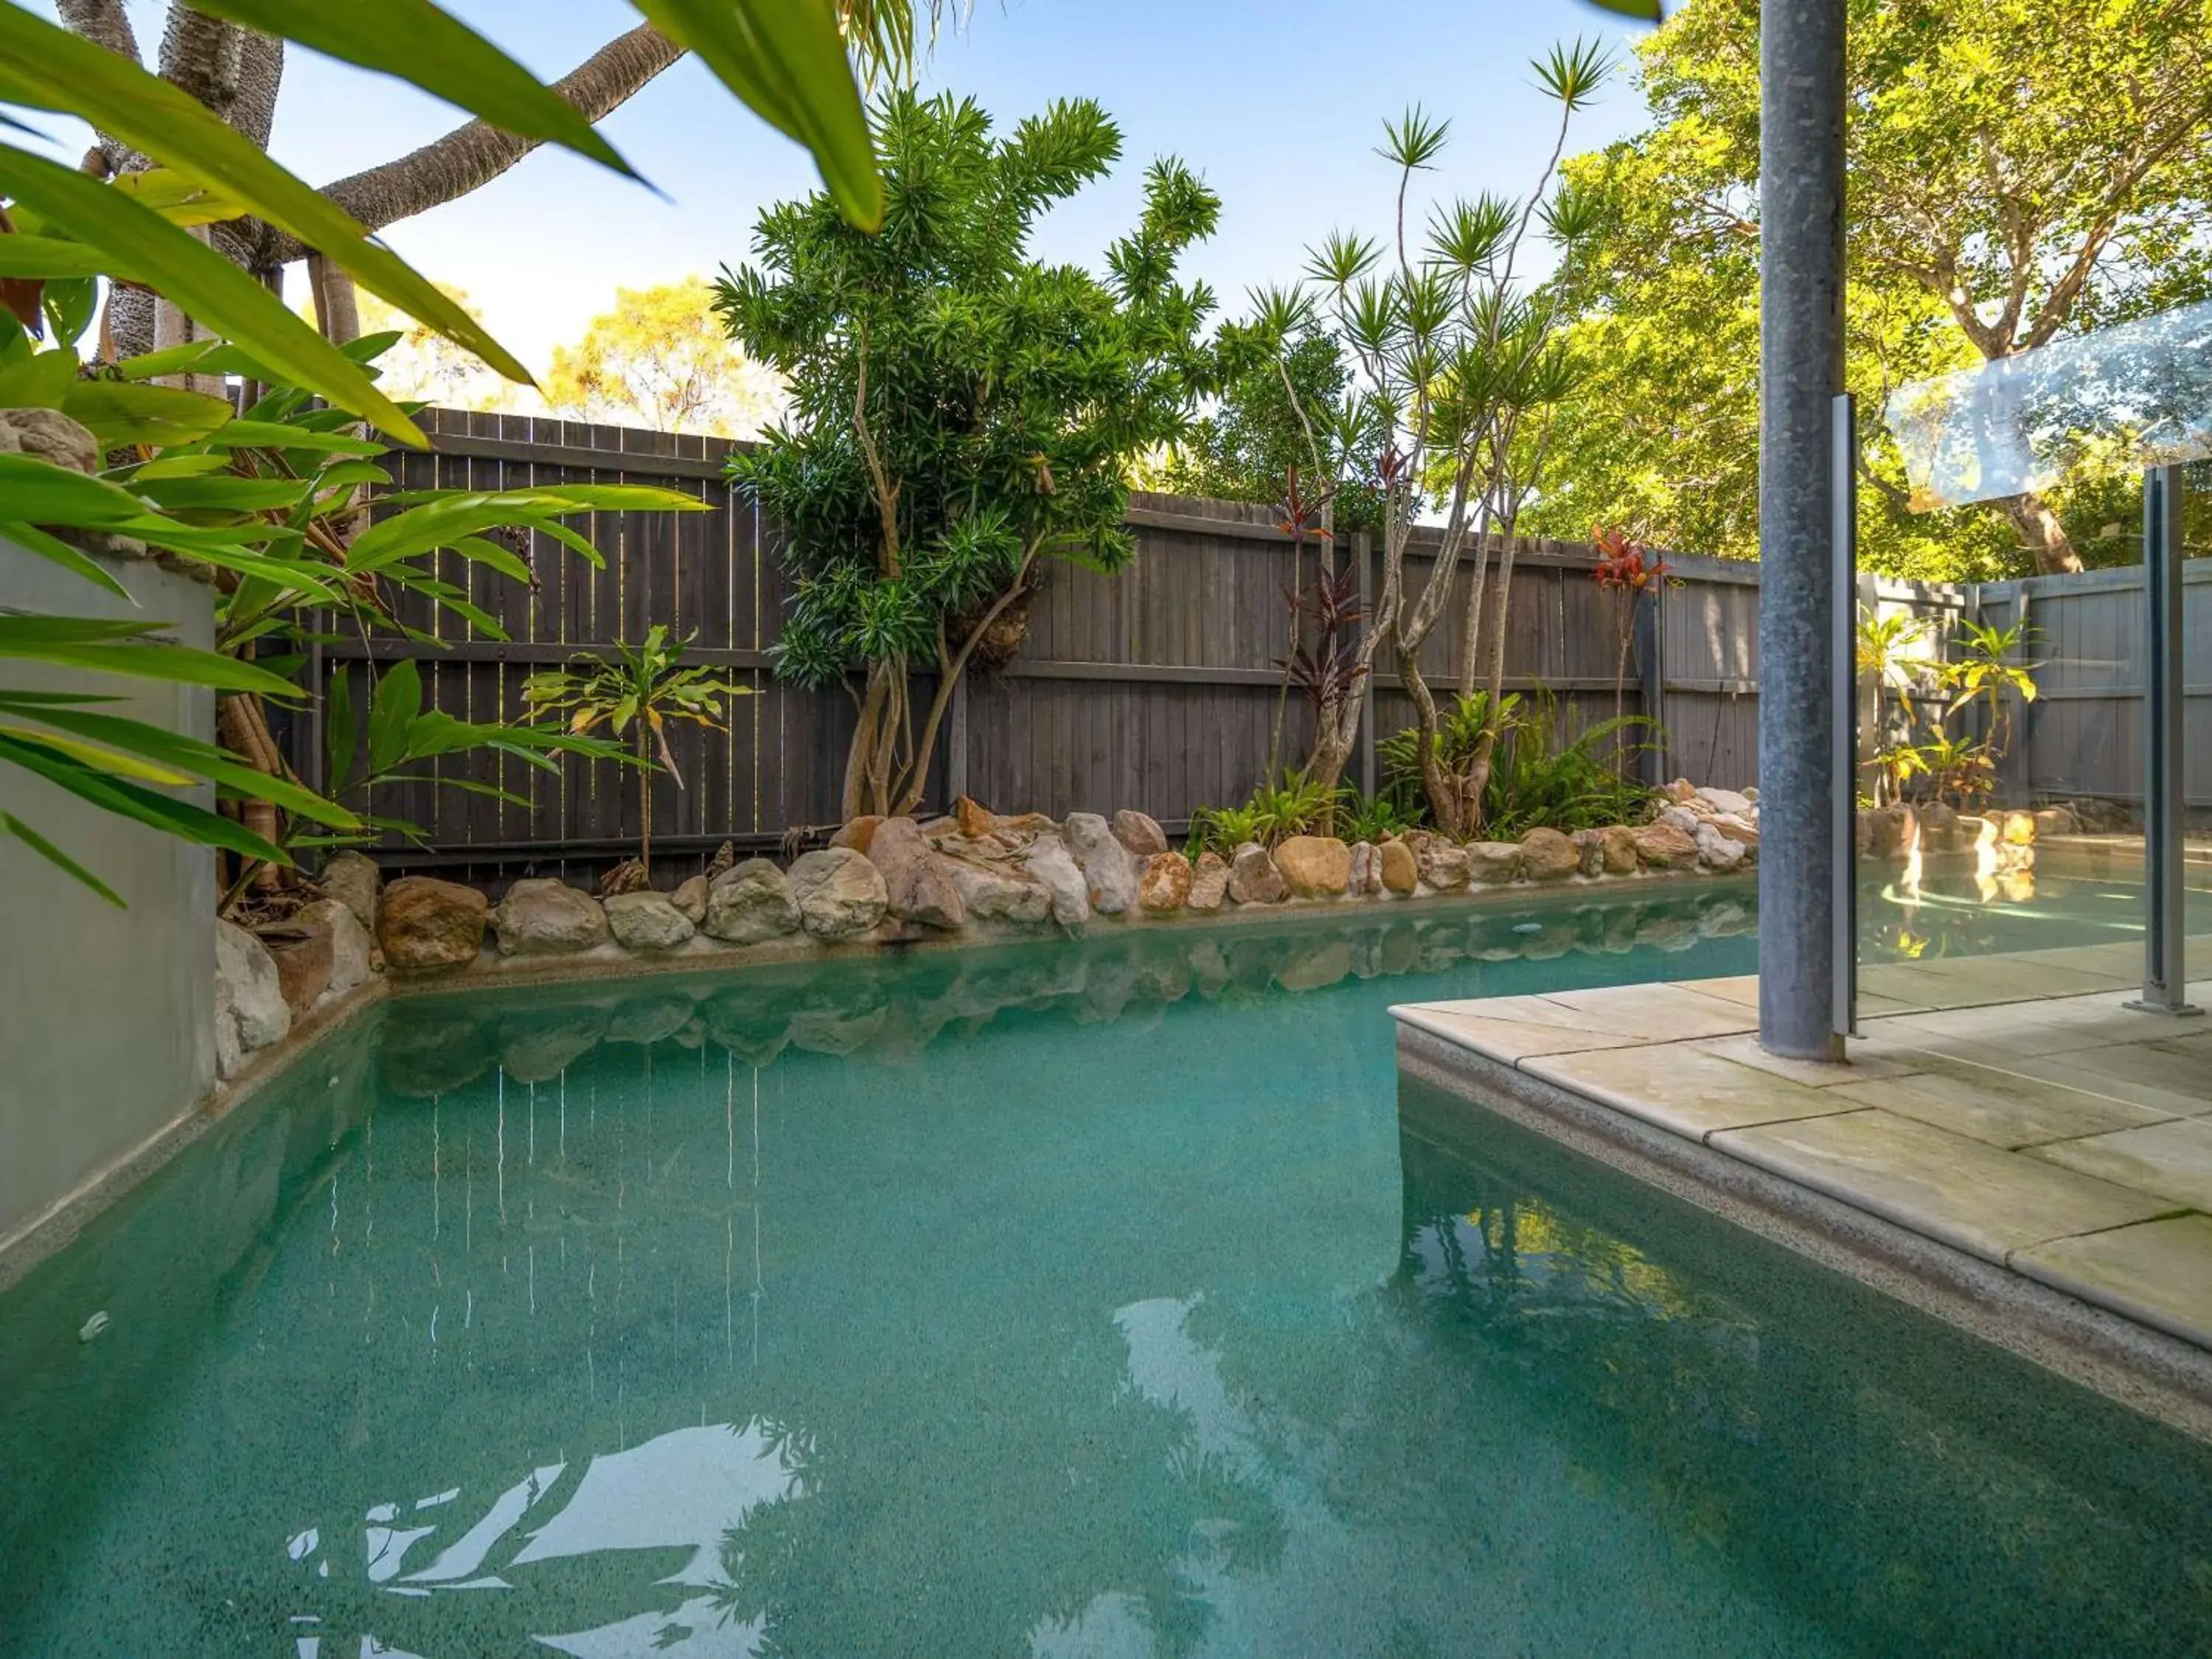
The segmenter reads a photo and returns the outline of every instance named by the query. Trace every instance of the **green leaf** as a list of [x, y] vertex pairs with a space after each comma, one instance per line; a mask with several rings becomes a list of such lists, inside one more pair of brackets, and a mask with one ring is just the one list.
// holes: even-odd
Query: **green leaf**
[[349, 0], [345, 4], [301, 6], [294, 0], [196, 0], [196, 9], [366, 69], [386, 73], [471, 112], [504, 131], [556, 143], [633, 178], [633, 170], [576, 108], [498, 48], [427, 0]]
[[182, 228], [246, 216], [247, 210], [240, 203], [223, 197], [196, 181], [165, 167], [122, 173], [110, 184]]
[[291, 860], [283, 849], [222, 815], [87, 767], [45, 745], [0, 735], [0, 760], [13, 762], [97, 806], [198, 844], [219, 847], [263, 861], [289, 866]]
[[131, 492], [115, 484], [19, 453], [0, 453], [0, 513], [8, 518], [69, 527], [105, 527], [144, 515], [146, 505]]
[[[65, 349], [48, 349], [0, 367], [0, 407], [59, 409], [76, 378], [79, 365], [74, 352]], [[0, 243], [9, 240], [0, 235]]]
[[693, 51], [725, 86], [775, 128], [808, 147], [841, 213], [858, 228], [873, 232], [884, 222], [884, 195], [864, 110], [831, 0], [632, 0], [635, 6], [672, 40]]
[[156, 763], [181, 770], [335, 829], [355, 829], [360, 823], [353, 812], [287, 779], [260, 772], [216, 745], [144, 722], [115, 715], [72, 709], [41, 708], [28, 711], [46, 725]]
[[421, 688], [419, 671], [413, 659], [403, 659], [385, 670], [379, 679], [372, 702], [368, 727], [370, 771], [378, 775], [387, 771], [408, 753], [408, 728], [421, 709]]
[[[191, 775], [126, 752], [115, 750], [100, 744], [82, 741], [61, 732], [41, 731], [9, 722], [0, 722], [0, 736], [42, 744], [102, 773], [159, 786], [185, 787], [197, 781]], [[65, 710], [41, 709], [41, 718], [69, 712]]]
[[135, 279], [137, 273], [119, 268], [118, 262], [90, 245], [82, 241], [31, 234], [17, 234], [0, 236], [0, 277], [56, 278], [108, 276]]
[[0, 535], [30, 552], [73, 572], [120, 599], [130, 600], [131, 597], [121, 581], [90, 556], [48, 532], [27, 523], [0, 521]]
[[[452, 299], [378, 243], [335, 203], [291, 174], [192, 97], [118, 55], [12, 5], [0, 6], [0, 100], [77, 115], [293, 235], [409, 315], [466, 348], [512, 381], [532, 385], [528, 373]], [[249, 339], [170, 288], [171, 264], [164, 258], [152, 267], [163, 274], [163, 292], [212, 329], [243, 340]], [[81, 173], [88, 186], [182, 236], [157, 215]], [[390, 423], [388, 401], [380, 399], [376, 424], [418, 443], [422, 437], [410, 422]], [[38, 199], [25, 199], [72, 233], [107, 245]], [[366, 415], [372, 410], [343, 397], [330, 400]], [[287, 374], [281, 378], [321, 391], [311, 379]]]
[[325, 762], [332, 777], [325, 781], [327, 787], [334, 781], [342, 785], [351, 769], [358, 738], [358, 726], [352, 696], [350, 672], [341, 663], [331, 672], [325, 699]]
[[207, 440], [211, 447], [228, 448], [252, 447], [277, 450], [294, 449], [321, 453], [337, 453], [366, 457], [383, 455], [391, 446], [372, 440], [361, 438], [349, 432], [323, 432], [310, 430], [286, 423], [240, 419], [229, 422]]
[[0, 811], [0, 829], [15, 836], [33, 850], [117, 908], [127, 908], [120, 896], [70, 857], [13, 814]]
[[187, 444], [203, 440], [232, 418], [233, 410], [226, 400], [177, 388], [102, 379], [75, 381], [59, 405], [63, 412], [88, 428], [105, 451], [138, 446], [156, 447]]
[[168, 510], [206, 510], [249, 513], [291, 508], [313, 486], [312, 480], [220, 476], [141, 480], [143, 494]]
[[0, 657], [40, 661], [57, 665], [208, 687], [222, 691], [251, 692], [289, 702], [300, 696], [300, 689], [247, 663], [210, 652], [146, 638], [167, 624], [158, 622], [118, 622], [48, 615], [20, 616], [0, 614]]
[[[304, 320], [286, 309], [267, 289], [213, 249], [91, 176], [24, 151], [0, 145], [0, 186], [74, 234], [118, 252], [124, 261], [157, 274], [161, 293], [207, 327], [240, 342], [266, 363], [275, 378], [306, 387], [410, 444], [427, 448], [428, 441], [404, 412]], [[12, 5], [0, 7], [0, 94], [11, 81], [8, 42], [19, 21], [37, 23]], [[91, 46], [92, 53], [120, 68], [131, 68], [113, 54]], [[58, 31], [51, 31], [76, 46], [87, 45]]]

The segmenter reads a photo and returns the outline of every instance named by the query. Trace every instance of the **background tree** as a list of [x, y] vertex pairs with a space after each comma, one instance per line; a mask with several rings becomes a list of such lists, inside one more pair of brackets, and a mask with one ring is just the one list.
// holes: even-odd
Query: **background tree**
[[[1298, 471], [1306, 493], [1326, 490], [1335, 529], [1372, 527], [1380, 522], [1380, 501], [1372, 479], [1380, 445], [1372, 421], [1345, 435], [1332, 417], [1344, 410], [1352, 377], [1337, 337], [1307, 322], [1279, 343], [1260, 337], [1241, 366], [1224, 365], [1223, 391], [1212, 410], [1200, 417], [1148, 474], [1146, 481], [1172, 493], [1271, 504], [1285, 501], [1291, 470]], [[1233, 344], [1234, 331], [1224, 330], [1224, 346]]]
[[[396, 332], [399, 337], [375, 360], [380, 387], [397, 399], [483, 412], [507, 412], [520, 408], [519, 390], [464, 348], [372, 295], [359, 296], [358, 314], [364, 337]], [[436, 287], [469, 315], [481, 319], [465, 289], [440, 282]]]
[[[2212, 294], [2212, 6], [2204, 0], [2112, 0], [2093, 14], [2022, 0], [1858, 0], [1850, 20], [1849, 383], [1872, 410], [1903, 380], [1987, 362]], [[1631, 522], [1654, 538], [1688, 550], [1748, 553], [1755, 544], [1758, 61], [1756, 0], [1692, 0], [1640, 48], [1642, 85], [1657, 118], [1647, 133], [1569, 165], [1571, 180], [1607, 193], [1607, 217], [1589, 249], [1596, 281], [1577, 336], [1598, 366], [1567, 421], [1559, 482], [1539, 510], [1545, 528], [1571, 534], [1595, 519]], [[1869, 563], [1906, 574], [1970, 575], [2081, 568], [2076, 538], [2108, 521], [2109, 489], [2069, 527], [2062, 519], [2071, 489], [1916, 522], [1905, 519], [1903, 476], [1875, 434], [1863, 533]]]
[[[664, 25], [686, 10], [661, 0], [642, 0], [638, 8], [650, 20], [615, 38], [550, 88], [569, 114], [566, 120], [520, 92], [525, 71], [485, 76], [481, 60], [452, 50], [452, 41], [414, 39], [355, 0], [353, 19], [314, 18], [286, 0], [175, 0], [167, 11], [155, 68], [161, 79], [191, 95], [258, 149], [267, 149], [283, 85], [286, 39], [392, 72], [480, 115], [414, 152], [323, 185], [323, 195], [372, 233], [480, 189], [551, 140], [628, 171], [619, 155], [589, 130], [683, 56], [686, 48]], [[210, 245], [274, 288], [287, 264], [311, 258], [310, 286], [318, 317], [328, 337], [349, 341], [362, 331], [348, 272], [311, 258], [317, 251], [276, 221], [247, 215], [210, 225]], [[836, 18], [865, 74], [902, 82], [911, 77], [921, 46], [935, 40], [944, 0], [836, 0]], [[63, 27], [138, 65], [144, 64], [125, 0], [54, 0]], [[151, 294], [125, 288], [112, 300], [110, 325], [117, 356], [131, 356], [194, 337], [187, 323], [164, 329]], [[82, 165], [102, 179], [145, 169], [150, 157], [125, 133], [101, 129]], [[805, 113], [794, 106], [769, 117], [793, 137], [804, 137]], [[711, 40], [708, 61], [720, 75], [726, 47]]]
[[[921, 798], [944, 712], [979, 649], [1000, 660], [1018, 647], [1018, 618], [1042, 561], [1066, 557], [1110, 572], [1129, 561], [1125, 469], [1134, 456], [1179, 437], [1212, 374], [1213, 354], [1198, 337], [1212, 296], [1175, 280], [1178, 258], [1216, 225], [1218, 199], [1176, 160], [1152, 165], [1139, 227], [1107, 250], [1108, 277], [1026, 256], [1036, 218], [1109, 171], [1121, 153], [1120, 131], [1093, 101], [1059, 101], [1000, 140], [975, 101], [896, 92], [880, 102], [875, 125], [890, 206], [881, 235], [856, 234], [823, 195], [767, 210], [755, 231], [760, 264], [724, 275], [716, 302], [733, 336], [787, 381], [793, 413], [757, 452], [732, 459], [732, 477], [783, 528], [794, 594], [779, 648], [778, 672], [805, 684], [848, 683], [860, 710], [842, 793], [846, 815], [909, 812]], [[935, 683], [917, 721], [910, 677], [920, 672]]]
[[617, 289], [615, 309], [593, 318], [577, 344], [556, 348], [544, 388], [546, 401], [554, 410], [584, 419], [734, 438], [754, 438], [780, 410], [782, 392], [773, 374], [744, 357], [714, 312], [714, 289], [696, 276], [643, 289]]

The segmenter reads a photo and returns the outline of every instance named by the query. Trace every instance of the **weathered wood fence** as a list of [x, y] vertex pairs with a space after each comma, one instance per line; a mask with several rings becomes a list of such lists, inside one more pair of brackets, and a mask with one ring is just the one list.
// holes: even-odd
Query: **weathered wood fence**
[[[606, 560], [599, 571], [548, 540], [532, 548], [533, 591], [450, 557], [444, 571], [509, 633], [500, 641], [413, 600], [403, 614], [441, 647], [392, 639], [325, 646], [313, 669], [319, 690], [341, 673], [364, 696], [365, 659], [417, 658], [430, 704], [474, 720], [520, 715], [523, 680], [533, 670], [641, 637], [656, 621], [696, 637], [690, 656], [754, 685], [726, 732], [688, 728], [671, 737], [684, 781], [653, 779], [655, 847], [695, 857], [726, 837], [751, 848], [834, 823], [854, 711], [848, 696], [781, 684], [769, 670], [787, 593], [773, 527], [732, 496], [721, 477], [731, 442], [539, 418], [430, 410], [434, 453], [395, 457], [399, 486], [490, 489], [563, 481], [647, 482], [696, 495], [711, 510], [694, 514], [600, 514], [576, 523]], [[972, 675], [944, 735], [927, 799], [933, 808], [964, 792], [1005, 811], [1144, 810], [1173, 827], [1202, 807], [1243, 799], [1275, 762], [1295, 764], [1310, 739], [1310, 715], [1277, 665], [1291, 643], [1287, 590], [1313, 575], [1319, 549], [1294, 550], [1266, 507], [1146, 495], [1132, 503], [1138, 558], [1115, 578], [1056, 565], [1032, 605], [1026, 647], [1004, 671]], [[1636, 624], [1621, 708], [1659, 720], [1666, 740], [1646, 761], [1653, 774], [1739, 787], [1756, 781], [1758, 570], [1741, 562], [1675, 556], [1668, 589]], [[636, 776], [624, 769], [567, 761], [558, 779], [520, 763], [465, 757], [453, 766], [520, 794], [521, 805], [422, 783], [386, 791], [371, 807], [422, 826], [430, 850], [393, 841], [392, 861], [487, 875], [525, 865], [587, 870], [633, 851], [640, 825]], [[2124, 695], [2131, 656], [2126, 572], [2110, 576], [1910, 592], [1915, 605], [2004, 617], [2006, 605], [2031, 604], [2039, 629], [2060, 629], [2081, 675], [2053, 685], [2026, 727], [2033, 740], [2020, 760], [2037, 788], [2124, 791], [2135, 757]], [[1625, 607], [1591, 580], [1595, 555], [1580, 544], [1524, 541], [1518, 554], [1506, 655], [1509, 685], [1551, 696], [1568, 731], [1613, 714]], [[1392, 673], [1377, 672], [1370, 727], [1348, 775], [1372, 788], [1374, 743], [1411, 722], [1411, 702]], [[1457, 685], [1461, 588], [1425, 653], [1424, 671], [1441, 697]], [[1343, 536], [1334, 556], [1364, 568], [1363, 592], [1379, 580], [1380, 550]], [[322, 783], [329, 771], [309, 732], [295, 744], [302, 774]], [[1418, 541], [1407, 557], [1410, 588], [1426, 580], [1426, 555]], [[2212, 624], [2199, 614], [2197, 661], [2212, 660]]]

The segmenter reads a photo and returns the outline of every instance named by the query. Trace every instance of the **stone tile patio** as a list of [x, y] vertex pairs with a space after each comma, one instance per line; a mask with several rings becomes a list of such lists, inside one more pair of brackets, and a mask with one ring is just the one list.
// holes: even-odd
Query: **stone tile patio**
[[[1756, 1047], [1754, 977], [1400, 1006], [1397, 1019], [1449, 1045], [2112, 1311], [2212, 1351], [2212, 1021], [2178, 1019], [2126, 1010], [2140, 970], [2136, 948], [2110, 945], [1871, 967], [1863, 975], [1862, 1030], [1842, 1066], [1780, 1060]], [[2191, 1000], [2212, 1008], [2212, 981], [2191, 986]]]

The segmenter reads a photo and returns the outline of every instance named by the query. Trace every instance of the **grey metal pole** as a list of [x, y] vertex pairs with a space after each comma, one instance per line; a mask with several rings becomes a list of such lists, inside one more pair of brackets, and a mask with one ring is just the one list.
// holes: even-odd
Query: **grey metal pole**
[[1836, 1031], [1834, 876], [1840, 849], [1834, 828], [1836, 689], [1833, 671], [1832, 401], [1843, 389], [1845, 0], [1762, 0], [1760, 13], [1762, 100], [1760, 177], [1761, 234], [1759, 758], [1760, 1043], [1772, 1053], [1807, 1060], [1841, 1059], [1842, 1040]]
[[2173, 1016], [2202, 1012], [2186, 1001], [2184, 790], [2184, 552], [2181, 532], [2183, 475], [2179, 465], [2149, 469], [2144, 477], [2144, 545], [2145, 559], [2144, 721], [2147, 735], [2144, 811], [2146, 935], [2145, 981], [2142, 997], [2129, 1007]]
[[1859, 452], [1856, 400], [1847, 391], [1832, 399], [1831, 662], [1833, 774], [1829, 798], [1833, 847], [1832, 860], [1832, 1030], [1838, 1038], [1856, 1033], [1858, 890], [1856, 836], [1858, 730], [1856, 672], [1857, 461]]

